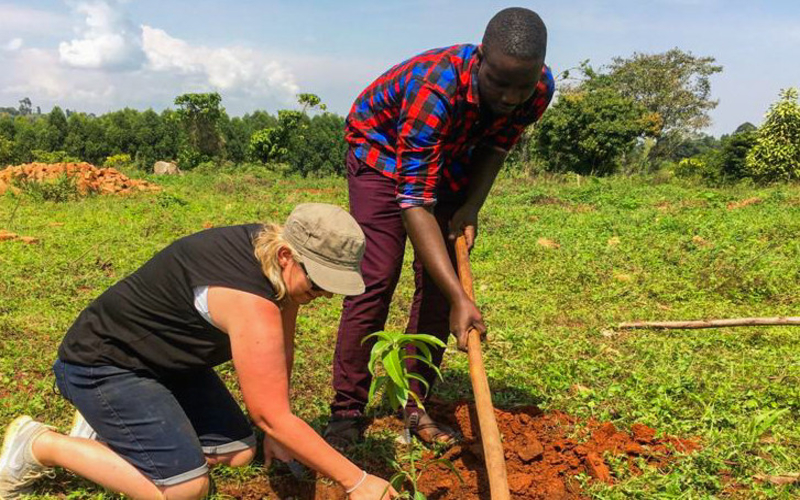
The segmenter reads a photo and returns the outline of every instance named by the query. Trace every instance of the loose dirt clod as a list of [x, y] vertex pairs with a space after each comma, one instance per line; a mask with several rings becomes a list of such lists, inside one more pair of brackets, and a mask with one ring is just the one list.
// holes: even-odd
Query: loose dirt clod
[[542, 444], [538, 440], [534, 440], [517, 453], [521, 461], [527, 463], [542, 458], [544, 451]]
[[[510, 489], [514, 500], [573, 500], [587, 498], [574, 476], [585, 473], [592, 481], [614, 483], [616, 479], [606, 460], [607, 456], [618, 457], [614, 462], [626, 464], [630, 475], [641, 473], [634, 461], [638, 458], [658, 468], [676, 458], [676, 453], [691, 452], [700, 448], [696, 441], [667, 436], [656, 438], [656, 430], [641, 424], [633, 424], [630, 432], [620, 431], [611, 423], [602, 423], [592, 419], [581, 420], [560, 412], [543, 412], [536, 407], [529, 406], [506, 410], [495, 410], [498, 426], [503, 438]], [[437, 465], [425, 471], [419, 487], [432, 500], [472, 500], [491, 498], [474, 406], [462, 403], [429, 408], [434, 418], [460, 431], [464, 441], [446, 452], [444, 457], [450, 460], [466, 482], [462, 485], [446, 467]], [[232, 485], [220, 484], [220, 492], [242, 499], [283, 498], [290, 497], [307, 500], [345, 500], [345, 495], [341, 488], [322, 481], [299, 483], [289, 476]], [[360, 464], [373, 473], [387, 478], [393, 473], [383, 458], [375, 456], [372, 462]], [[381, 419], [373, 424], [373, 428], [394, 428], [399, 424], [393, 419]]]
[[0, 171], [0, 194], [5, 193], [9, 189], [16, 192], [20, 189], [16, 185], [26, 182], [44, 182], [53, 181], [65, 175], [75, 181], [76, 188], [81, 195], [86, 195], [91, 193], [104, 194], [127, 194], [139, 191], [149, 191], [160, 190], [160, 187], [147, 181], [131, 179], [112, 168], [98, 168], [88, 163], [58, 163], [54, 164], [34, 163], [8, 167]]

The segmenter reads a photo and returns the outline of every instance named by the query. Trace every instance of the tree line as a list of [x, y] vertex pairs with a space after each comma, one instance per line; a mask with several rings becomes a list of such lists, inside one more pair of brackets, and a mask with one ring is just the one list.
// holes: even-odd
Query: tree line
[[[643, 174], [664, 171], [713, 183], [749, 178], [760, 181], [800, 180], [800, 108], [796, 89], [784, 89], [759, 128], [747, 123], [718, 139], [701, 132], [711, 123], [708, 113], [718, 105], [711, 97], [711, 77], [722, 70], [713, 57], [700, 57], [676, 48], [663, 53], [651, 54], [635, 53], [628, 58], [617, 57], [607, 66], [594, 68], [587, 61], [557, 76], [558, 96], [538, 124], [527, 131], [508, 159], [512, 168], [554, 172], [573, 172], [584, 175]], [[56, 108], [46, 114], [34, 113], [30, 99], [22, 99], [18, 108], [0, 108], [0, 165], [39, 161], [83, 160], [102, 165], [129, 163], [147, 170], [158, 160], [176, 160], [181, 169], [250, 162], [305, 175], [343, 174], [344, 118], [327, 110], [316, 94], [298, 94], [298, 109], [277, 111], [276, 116], [259, 110], [240, 117], [229, 117], [217, 92], [179, 95], [174, 101], [175, 109], [138, 111], [128, 108], [98, 116]]]
[[[342, 174], [346, 145], [343, 134], [344, 118], [327, 111], [316, 95], [300, 94], [297, 99], [302, 110], [280, 110], [276, 116], [261, 110], [231, 118], [221, 104], [221, 96], [217, 93], [192, 93], [178, 96], [174, 101], [175, 109], [167, 109], [159, 113], [151, 109], [143, 111], [127, 108], [97, 116], [81, 112], [65, 111], [56, 106], [47, 114], [33, 113], [30, 99], [22, 99], [19, 108], [0, 108], [0, 167], [36, 161], [50, 163], [68, 161], [85, 161], [97, 165], [116, 166], [126, 164], [150, 171], [157, 160], [176, 161], [181, 169], [190, 170], [202, 165], [236, 165], [248, 162], [257, 162], [306, 175], [313, 173], [319, 175]], [[313, 109], [318, 111], [312, 115], [308, 112]]]

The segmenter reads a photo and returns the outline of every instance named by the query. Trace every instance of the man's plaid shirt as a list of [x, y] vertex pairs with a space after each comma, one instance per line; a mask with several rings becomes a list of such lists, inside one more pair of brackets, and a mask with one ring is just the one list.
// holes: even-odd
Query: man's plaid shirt
[[540, 118], [551, 101], [554, 91], [554, 81], [550, 70], [546, 65], [542, 71], [542, 77], [532, 97], [508, 116], [482, 120], [479, 106], [477, 46], [467, 44], [430, 50], [399, 64], [387, 71], [362, 92], [353, 105], [346, 121], [346, 139], [357, 158], [391, 178], [397, 180], [397, 199], [401, 208], [435, 205], [437, 192], [441, 188], [456, 192], [468, 186], [470, 157], [474, 147], [478, 145], [494, 146], [508, 151], [517, 141], [526, 127]]

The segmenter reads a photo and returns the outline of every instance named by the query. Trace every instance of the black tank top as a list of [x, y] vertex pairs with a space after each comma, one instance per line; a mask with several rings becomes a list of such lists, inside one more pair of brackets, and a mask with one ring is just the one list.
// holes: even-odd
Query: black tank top
[[251, 293], [277, 303], [273, 287], [266, 278], [254, 253], [253, 240], [262, 227], [259, 223], [210, 229], [179, 239], [157, 254], [136, 271], [107, 290], [83, 310], [64, 338], [58, 352], [61, 361], [86, 366], [110, 365], [160, 376], [165, 376], [218, 365], [231, 359], [231, 348], [228, 336], [205, 320], [194, 307], [194, 288], [201, 286], [221, 286]]

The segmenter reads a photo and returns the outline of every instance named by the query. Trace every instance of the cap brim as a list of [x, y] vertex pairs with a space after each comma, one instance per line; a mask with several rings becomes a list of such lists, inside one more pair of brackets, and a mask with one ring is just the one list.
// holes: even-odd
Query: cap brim
[[363, 278], [359, 272], [352, 270], [344, 270], [327, 267], [316, 262], [309, 258], [303, 258], [303, 264], [313, 282], [326, 291], [336, 294], [348, 296], [359, 295], [363, 293], [365, 289]]

